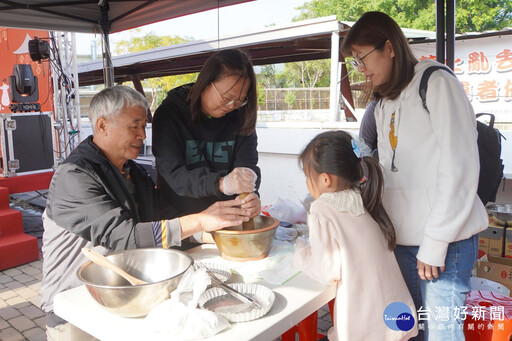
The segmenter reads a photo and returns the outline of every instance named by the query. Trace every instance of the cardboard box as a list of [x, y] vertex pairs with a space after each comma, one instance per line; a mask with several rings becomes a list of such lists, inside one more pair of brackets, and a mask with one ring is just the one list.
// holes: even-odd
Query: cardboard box
[[479, 246], [478, 259], [479, 259], [485, 255], [489, 255], [489, 229], [487, 229], [479, 233]]
[[491, 224], [488, 228], [489, 232], [489, 248], [488, 255], [495, 256], [504, 256], [505, 242], [505, 227]]
[[[490, 224], [487, 229], [479, 233], [479, 253], [478, 258], [480, 258], [484, 255], [500, 256], [504, 256], [505, 246], [505, 227], [493, 224]], [[511, 235], [511, 248], [512, 246], [512, 233]], [[512, 256], [512, 248], [511, 250], [511, 258]]]
[[478, 261], [477, 272], [477, 277], [488, 279], [492, 281], [497, 282], [506, 286], [512, 293], [512, 259], [509, 259], [502, 257], [489, 256], [489, 261]]
[[510, 227], [506, 229], [505, 236], [505, 247], [504, 256], [507, 258], [511, 258], [512, 260], [512, 227]]

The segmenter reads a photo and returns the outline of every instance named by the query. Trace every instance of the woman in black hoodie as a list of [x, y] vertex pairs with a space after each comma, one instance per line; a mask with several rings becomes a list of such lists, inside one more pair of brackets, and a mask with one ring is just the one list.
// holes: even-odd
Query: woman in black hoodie
[[261, 202], [257, 194], [260, 182], [260, 170], [257, 165], [258, 160], [256, 126], [257, 99], [256, 92], [256, 78], [251, 61], [247, 54], [240, 50], [230, 49], [217, 52], [206, 61], [195, 83], [183, 85], [170, 91], [167, 97], [156, 110], [153, 122], [152, 147], [156, 160], [158, 174], [157, 185], [159, 192], [162, 218], [199, 212], [217, 201], [231, 199], [241, 193], [249, 193], [242, 208], [250, 209], [254, 217], [261, 212]]

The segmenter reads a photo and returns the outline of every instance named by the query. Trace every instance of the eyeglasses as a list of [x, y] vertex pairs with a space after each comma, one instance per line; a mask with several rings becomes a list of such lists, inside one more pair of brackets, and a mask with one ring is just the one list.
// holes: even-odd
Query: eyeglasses
[[236, 108], [242, 107], [248, 103], [248, 101], [247, 97], [245, 97], [241, 99], [229, 99], [222, 96], [216, 88], [213, 82], [211, 84], [214, 90], [218, 96], [221, 100], [221, 105], [226, 107], [230, 107], [233, 106]]
[[359, 71], [362, 68], [366, 68], [366, 66], [363, 60], [363, 59], [376, 50], [380, 49], [381, 48], [385, 45], [385, 42], [376, 47], [372, 50], [363, 56], [361, 57], [354, 56], [354, 59], [350, 62], [351, 64], [354, 68], [355, 69]]

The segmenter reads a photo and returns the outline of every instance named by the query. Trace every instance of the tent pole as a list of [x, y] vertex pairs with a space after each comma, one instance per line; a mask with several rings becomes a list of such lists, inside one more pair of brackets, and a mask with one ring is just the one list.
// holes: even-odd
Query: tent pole
[[445, 29], [444, 0], [436, 0], [436, 60], [441, 63], [445, 65], [445, 36], [444, 38]]
[[455, 42], [455, 0], [447, 0], [446, 5], [446, 65], [454, 71], [454, 62], [455, 56], [454, 58]]
[[335, 122], [340, 121], [339, 105], [338, 88], [338, 81], [339, 73], [338, 75], [339, 53], [339, 45], [340, 40], [339, 31], [334, 31], [331, 35], [331, 64], [330, 87], [330, 104], [329, 108], [330, 114], [330, 121]]
[[104, 69], [104, 82], [106, 87], [112, 87], [114, 84], [114, 70], [111, 57], [110, 48], [109, 38], [110, 28], [110, 23], [108, 17], [109, 5], [108, 0], [103, 0], [105, 1], [100, 1], [99, 5], [102, 13], [101, 26], [103, 33], [103, 40], [102, 38], [104, 49], [103, 61]]

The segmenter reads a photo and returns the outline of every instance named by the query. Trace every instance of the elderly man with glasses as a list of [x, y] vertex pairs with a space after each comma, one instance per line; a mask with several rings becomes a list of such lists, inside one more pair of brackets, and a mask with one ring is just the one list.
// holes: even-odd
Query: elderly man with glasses
[[[161, 207], [162, 214], [179, 216], [200, 211], [216, 202], [231, 199], [242, 193], [249, 193], [246, 197], [247, 203], [241, 207], [251, 211], [253, 217], [261, 212], [261, 202], [257, 194], [260, 182], [260, 170], [258, 166], [257, 137], [255, 129], [257, 110], [256, 79], [252, 64], [247, 54], [240, 50], [230, 49], [217, 52], [206, 61], [195, 83], [183, 85], [170, 91], [167, 97], [156, 110], [153, 122], [153, 154], [155, 155], [158, 174], [157, 186], [162, 197], [169, 202]], [[203, 235], [193, 235], [192, 241], [203, 241]]]

